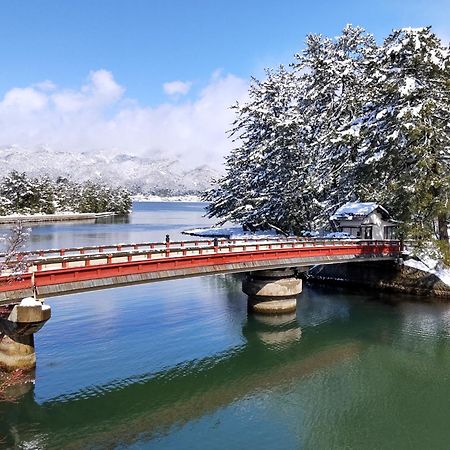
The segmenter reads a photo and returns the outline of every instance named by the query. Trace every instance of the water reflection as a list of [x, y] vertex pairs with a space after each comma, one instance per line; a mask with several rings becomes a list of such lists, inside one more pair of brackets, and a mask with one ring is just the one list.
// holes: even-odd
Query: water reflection
[[[299, 340], [302, 334], [301, 329], [298, 323], [296, 313], [292, 313], [288, 314], [272, 315], [254, 314], [250, 314], [248, 320], [248, 325], [253, 333], [270, 349], [278, 350]], [[248, 338], [246, 335], [246, 329], [244, 329], [243, 334]]]
[[[297, 315], [278, 316], [248, 316], [246, 297], [241, 291], [241, 275], [220, 275], [98, 291], [49, 299], [54, 315], [44, 329], [36, 335], [38, 359], [35, 387], [27, 386], [28, 391], [11, 393], [12, 401], [0, 401], [0, 445], [10, 448], [188, 448], [192, 449], [251, 448], [446, 448], [447, 417], [450, 413], [450, 378], [449, 305], [419, 304], [415, 298], [372, 292], [306, 287], [299, 297]], [[116, 222], [92, 225], [70, 224], [35, 227], [32, 245], [36, 247], [86, 245], [98, 240], [104, 243], [159, 240], [168, 232], [175, 238], [185, 223], [195, 227], [204, 221], [202, 207], [189, 205], [152, 207], [139, 206], [127, 224]]]
[[33, 441], [35, 429], [29, 430], [29, 423], [39, 427], [42, 442], [48, 447], [81, 448], [98, 445], [104, 446], [127, 445], [137, 440], [144, 441], [168, 432], [175, 426], [179, 427], [198, 418], [215, 412], [238, 400], [262, 391], [268, 391], [341, 362], [358, 354], [361, 350], [361, 342], [342, 343], [337, 333], [325, 345], [318, 348], [314, 345], [307, 347], [300, 346], [298, 338], [285, 340], [289, 333], [298, 335], [300, 331], [295, 315], [273, 318], [249, 317], [242, 330], [247, 343], [222, 354], [178, 366], [155, 374], [118, 381], [107, 386], [96, 387], [94, 393], [83, 391], [61, 401], [55, 400], [37, 404], [31, 392], [24, 395], [19, 404], [4, 404], [0, 406], [2, 421], [0, 431], [6, 436], [10, 445], [18, 439], [23, 443]]

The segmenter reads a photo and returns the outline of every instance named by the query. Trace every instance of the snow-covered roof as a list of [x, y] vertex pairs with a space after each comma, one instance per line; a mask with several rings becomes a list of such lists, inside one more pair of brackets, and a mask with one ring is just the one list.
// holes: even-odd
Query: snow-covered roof
[[375, 210], [379, 210], [381, 214], [389, 219], [390, 216], [386, 209], [374, 202], [348, 202], [335, 211], [335, 212], [330, 218], [330, 220], [347, 220], [360, 219], [365, 217], [370, 214]]

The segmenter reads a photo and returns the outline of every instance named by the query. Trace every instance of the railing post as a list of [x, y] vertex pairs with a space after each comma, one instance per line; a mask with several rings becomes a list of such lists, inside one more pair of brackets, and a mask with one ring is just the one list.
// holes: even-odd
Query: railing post
[[107, 264], [111, 264], [112, 262], [112, 254], [108, 254], [107, 257]]
[[218, 253], [219, 249], [219, 245], [217, 237], [213, 239], [215, 240], [213, 242], [214, 248], [214, 252], [217, 253]]

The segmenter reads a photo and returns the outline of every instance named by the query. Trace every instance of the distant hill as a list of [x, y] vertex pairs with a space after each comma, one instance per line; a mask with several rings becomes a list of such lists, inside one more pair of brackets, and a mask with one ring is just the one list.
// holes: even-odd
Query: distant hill
[[103, 181], [109, 184], [126, 187], [134, 194], [171, 196], [175, 195], [200, 194], [210, 187], [213, 179], [217, 179], [221, 174], [217, 171], [206, 165], [187, 170], [179, 160], [173, 158], [163, 159], [154, 159], [118, 153], [111, 153], [106, 151], [77, 153], [57, 151], [44, 147], [34, 150], [25, 149], [15, 146], [0, 148], [0, 166], [4, 175], [13, 170], [27, 173], [31, 176], [40, 176], [47, 175], [51, 178], [64, 177], [82, 182], [88, 180]]

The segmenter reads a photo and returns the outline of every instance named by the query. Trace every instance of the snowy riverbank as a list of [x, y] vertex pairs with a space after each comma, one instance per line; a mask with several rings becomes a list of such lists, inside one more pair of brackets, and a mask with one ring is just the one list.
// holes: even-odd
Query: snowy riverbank
[[95, 220], [99, 218], [107, 217], [116, 215], [112, 212], [94, 213], [83, 213], [61, 212], [63, 213], [51, 214], [42, 214], [20, 215], [18, 214], [14, 215], [0, 216], [0, 225], [6, 224], [10, 224], [18, 222], [28, 223], [51, 222], [87, 220]]
[[274, 237], [278, 236], [274, 230], [260, 231], [253, 232], [249, 231], [244, 231], [242, 226], [232, 226], [228, 227], [220, 227], [198, 228], [184, 230], [183, 234], [194, 236], [203, 237], [220, 237], [230, 239], [255, 238]]
[[177, 196], [168, 196], [146, 195], [139, 194], [131, 197], [133, 202], [202, 202], [200, 196], [193, 195]]

